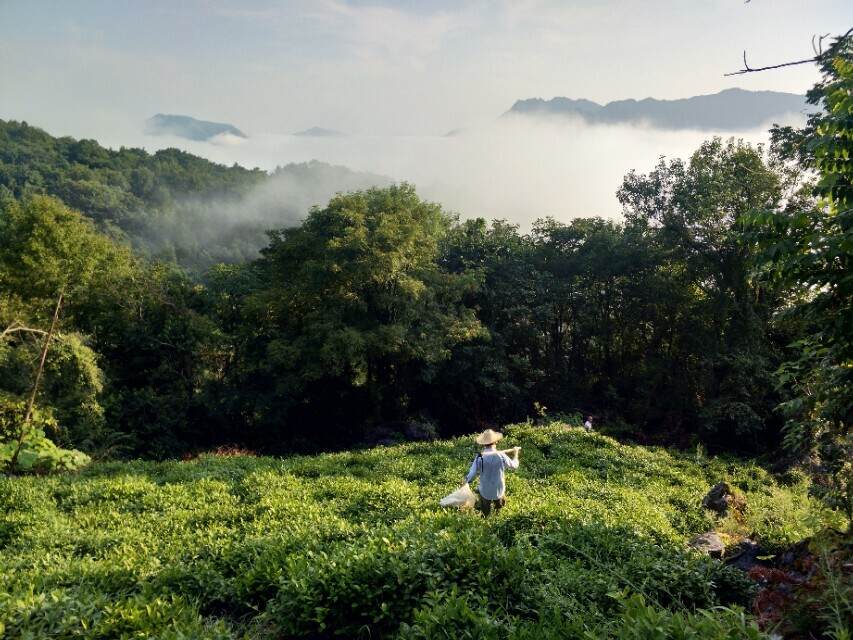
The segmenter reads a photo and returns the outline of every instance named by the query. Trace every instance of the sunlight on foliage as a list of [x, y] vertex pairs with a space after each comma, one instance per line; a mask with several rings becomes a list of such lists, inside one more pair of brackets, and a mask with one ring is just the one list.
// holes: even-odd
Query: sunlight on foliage
[[753, 588], [740, 572], [685, 549], [686, 539], [714, 525], [699, 505], [708, 486], [723, 478], [745, 496], [749, 526], [765, 545], [782, 545], [835, 521], [799, 482], [780, 487], [760, 466], [622, 444], [612, 439], [557, 424], [545, 427], [518, 425], [506, 429], [508, 443], [522, 445], [522, 469], [508, 478], [508, 506], [495, 518], [439, 509], [437, 500], [457, 485], [474, 451], [470, 438], [283, 459], [203, 456], [188, 462], [98, 463], [73, 476], [0, 478], [0, 561], [5, 569], [0, 580], [0, 620], [10, 637], [191, 637], [198, 638], [312, 636], [334, 632], [349, 637], [545, 638], [549, 637], [640, 638], [636, 629], [658, 627], [693, 638], [761, 638], [737, 607], [747, 606]]

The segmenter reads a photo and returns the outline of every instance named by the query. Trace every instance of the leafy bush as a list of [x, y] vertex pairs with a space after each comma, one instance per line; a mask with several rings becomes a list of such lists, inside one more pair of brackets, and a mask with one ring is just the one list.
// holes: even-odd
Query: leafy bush
[[656, 608], [646, 604], [641, 596], [635, 595], [623, 601], [624, 611], [623, 617], [614, 624], [607, 634], [603, 634], [597, 637], [619, 640], [667, 640], [671, 638], [686, 640], [758, 640], [765, 637], [754, 623], [750, 623], [744, 613], [739, 610], [723, 608], [693, 612], [673, 612]]
[[[789, 525], [805, 535], [838, 519], [808, 496], [806, 484], [778, 487], [770, 475], [754, 465], [674, 453], [667, 450], [623, 445], [605, 436], [552, 426], [519, 425], [505, 430], [508, 442], [522, 446], [522, 468], [508, 477], [508, 503], [499, 515], [485, 520], [479, 514], [440, 510], [437, 500], [457, 485], [475, 450], [469, 438], [292, 458], [202, 456], [185, 462], [98, 463], [72, 475], [0, 477], [0, 621], [9, 637], [240, 637], [561, 638], [636, 638], [631, 629], [661, 628], [672, 637], [753, 638], [749, 621], [721, 606], [748, 606], [752, 589], [740, 573], [685, 549], [685, 541], [709, 527], [700, 505], [705, 490], [719, 478], [741, 487], [754, 522], [770, 522], [777, 511], [800, 521]], [[619, 597], [616, 593], [642, 594], [645, 603]]]
[[54, 471], [75, 470], [89, 463], [89, 456], [79, 451], [59, 448], [45, 433], [46, 429], [57, 430], [57, 423], [49, 411], [34, 407], [28, 425], [23, 425], [26, 412], [26, 401], [6, 394], [0, 394], [0, 471], [29, 472], [45, 473]]

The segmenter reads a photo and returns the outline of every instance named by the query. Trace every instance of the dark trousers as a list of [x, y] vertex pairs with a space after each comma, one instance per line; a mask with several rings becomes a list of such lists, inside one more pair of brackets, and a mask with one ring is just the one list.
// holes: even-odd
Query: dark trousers
[[506, 501], [505, 497], [502, 497], [495, 500], [489, 500], [484, 498], [479, 494], [476, 507], [485, 517], [492, 513], [496, 513], [505, 505]]

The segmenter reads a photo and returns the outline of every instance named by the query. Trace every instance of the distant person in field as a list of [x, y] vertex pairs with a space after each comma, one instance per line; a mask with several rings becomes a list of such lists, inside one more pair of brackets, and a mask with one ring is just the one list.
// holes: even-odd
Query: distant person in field
[[497, 513], [505, 504], [505, 469], [516, 470], [519, 465], [518, 457], [520, 448], [516, 447], [506, 451], [498, 451], [495, 444], [503, 438], [502, 434], [491, 429], [487, 429], [476, 438], [476, 442], [484, 448], [477, 454], [466, 477], [466, 482], [470, 484], [476, 476], [480, 476], [478, 491], [479, 495], [477, 507], [486, 517], [493, 512]]
[[584, 430], [588, 433], [593, 431], [593, 427], [592, 423], [593, 417], [590, 415], [591, 416], [587, 416], [585, 421], [583, 425]]

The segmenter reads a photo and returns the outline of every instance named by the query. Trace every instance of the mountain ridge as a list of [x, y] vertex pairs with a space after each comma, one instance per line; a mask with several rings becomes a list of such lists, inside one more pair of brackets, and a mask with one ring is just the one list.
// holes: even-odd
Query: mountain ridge
[[247, 135], [232, 124], [200, 120], [190, 116], [174, 114], [165, 114], [159, 113], [145, 121], [145, 133], [152, 136], [171, 135], [195, 141], [208, 141], [219, 135], [226, 134], [246, 139]]
[[671, 100], [661, 100], [649, 97], [640, 100], [626, 99], [609, 102], [603, 105], [583, 98], [575, 99], [559, 96], [548, 100], [533, 98], [517, 100], [503, 116], [575, 116], [593, 124], [643, 124], [662, 129], [723, 129], [736, 130], [747, 129], [762, 125], [772, 118], [791, 113], [800, 113], [809, 107], [803, 95], [772, 91], [751, 91], [738, 88], [731, 88], [716, 93]]
[[340, 131], [316, 126], [315, 126], [314, 127], [293, 133], [294, 136], [307, 137], [342, 137], [348, 135]]

